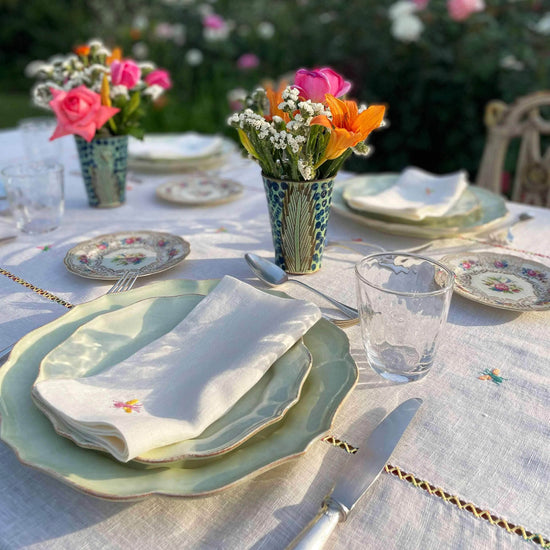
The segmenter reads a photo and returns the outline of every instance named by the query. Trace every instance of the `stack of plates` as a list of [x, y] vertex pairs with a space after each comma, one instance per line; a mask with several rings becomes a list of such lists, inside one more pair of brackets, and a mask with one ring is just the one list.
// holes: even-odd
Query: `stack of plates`
[[[196, 438], [153, 450], [127, 463], [120, 463], [107, 454], [94, 449], [84, 441], [69, 441], [64, 425], [58, 422], [54, 427], [31, 401], [30, 390], [34, 383], [50, 378], [92, 375], [129, 356], [141, 347], [169, 331], [185, 317], [218, 281], [171, 280], [159, 282], [133, 291], [108, 295], [76, 307], [59, 319], [30, 333], [20, 340], [0, 372], [0, 411], [2, 415], [1, 438], [15, 450], [21, 462], [37, 468], [80, 490], [95, 496], [115, 500], [132, 500], [155, 494], [178, 496], [196, 496], [215, 492], [305, 452], [311, 443], [329, 431], [336, 412], [357, 381], [358, 371], [349, 351], [349, 343], [344, 333], [331, 323], [321, 320], [308, 331], [302, 340], [276, 362], [260, 382], [225, 415]], [[127, 332], [135, 322], [144, 326], [136, 339]], [[152, 309], [162, 309], [162, 315], [154, 315]], [[142, 299], [159, 298], [138, 304]]]
[[359, 176], [337, 183], [335, 187], [332, 206], [335, 211], [362, 224], [384, 232], [415, 237], [436, 238], [453, 236], [458, 234], [473, 233], [484, 231], [490, 231], [493, 225], [499, 225], [508, 214], [505, 203], [503, 198], [485, 189], [470, 185], [465, 190], [453, 207], [443, 215], [435, 217], [429, 217], [416, 221], [399, 217], [397, 213], [392, 216], [357, 210], [349, 206], [347, 199], [355, 193], [363, 195], [376, 194], [388, 189], [395, 184], [400, 174], [396, 173], [387, 173]]
[[192, 132], [176, 134], [156, 134], [147, 135], [142, 142], [134, 138], [129, 139], [128, 156], [128, 165], [131, 169], [148, 172], [176, 172], [211, 169], [221, 166], [235, 150], [234, 144], [231, 140], [218, 136], [204, 135]]

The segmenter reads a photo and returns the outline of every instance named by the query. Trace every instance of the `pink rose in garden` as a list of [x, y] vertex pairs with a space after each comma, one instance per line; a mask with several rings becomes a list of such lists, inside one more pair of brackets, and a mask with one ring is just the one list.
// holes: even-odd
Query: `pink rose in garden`
[[130, 89], [134, 87], [139, 82], [141, 74], [141, 70], [137, 64], [132, 60], [126, 60], [120, 61], [114, 60], [111, 65], [111, 81], [113, 85], [122, 85]]
[[485, 5], [484, 0], [447, 0], [447, 8], [451, 18], [456, 21], [462, 21], [466, 19], [475, 12], [479, 12], [485, 10]]
[[215, 14], [211, 14], [204, 17], [202, 22], [204, 27], [212, 29], [220, 29], [224, 28], [226, 24], [224, 18], [219, 15]]
[[158, 85], [159, 86], [166, 90], [170, 89], [172, 86], [172, 84], [169, 72], [163, 69], [156, 69], [147, 75], [144, 80], [148, 86]]
[[237, 67], [244, 70], [251, 69], [258, 67], [260, 62], [259, 57], [252, 53], [248, 53], [241, 55], [237, 61]]
[[97, 129], [101, 128], [111, 117], [118, 113], [120, 109], [101, 105], [101, 95], [90, 90], [83, 84], [67, 92], [50, 88], [53, 98], [49, 103], [57, 118], [57, 126], [50, 140], [58, 138], [66, 135], [75, 134], [80, 136], [89, 142], [93, 139]]
[[314, 102], [324, 103], [325, 99], [325, 94], [330, 94], [338, 98], [347, 93], [351, 87], [351, 83], [342, 79], [344, 78], [330, 68], [322, 68], [313, 70], [299, 69], [296, 73], [294, 83], [294, 87], [298, 89], [301, 96]]

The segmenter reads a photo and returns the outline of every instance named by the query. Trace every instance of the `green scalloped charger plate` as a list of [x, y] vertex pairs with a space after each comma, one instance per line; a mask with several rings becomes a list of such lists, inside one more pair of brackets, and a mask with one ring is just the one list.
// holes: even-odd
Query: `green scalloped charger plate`
[[58, 319], [29, 333], [16, 344], [8, 360], [0, 370], [0, 436], [16, 453], [21, 462], [46, 473], [84, 493], [111, 500], [138, 500], [154, 494], [184, 497], [191, 497], [215, 493], [304, 453], [312, 443], [330, 430], [334, 417], [343, 401], [356, 384], [358, 376], [357, 368], [350, 354], [348, 337], [336, 326], [322, 318], [305, 336], [304, 341], [312, 356], [312, 369], [303, 386], [300, 399], [281, 420], [260, 431], [235, 449], [221, 456], [174, 463], [162, 468], [133, 463], [122, 464], [103, 453], [82, 448], [56, 433], [52, 425], [31, 401], [30, 392], [42, 360], [52, 349], [71, 336], [80, 326], [101, 314], [116, 310], [146, 298], [184, 294], [206, 294], [217, 284], [218, 280], [172, 280], [159, 282], [128, 292], [108, 295], [75, 307]]

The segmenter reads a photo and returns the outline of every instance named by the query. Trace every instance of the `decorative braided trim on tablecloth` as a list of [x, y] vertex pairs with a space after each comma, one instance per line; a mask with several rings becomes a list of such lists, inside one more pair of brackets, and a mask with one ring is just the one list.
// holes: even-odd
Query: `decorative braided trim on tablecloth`
[[[476, 518], [485, 520], [494, 525], [503, 528], [510, 533], [521, 536], [524, 540], [533, 542], [540, 545], [543, 548], [550, 548], [550, 540], [545, 540], [542, 535], [533, 533], [528, 531], [523, 527], [510, 523], [504, 519], [492, 514], [487, 510], [483, 510], [471, 503], [465, 501], [454, 495], [451, 495], [440, 488], [434, 486], [426, 481], [417, 479], [414, 475], [404, 472], [399, 467], [388, 464], [384, 467], [384, 471], [397, 477], [402, 481], [406, 481], [412, 484], [416, 487], [426, 491], [431, 495], [442, 499], [447, 503], [457, 506], [460, 510], [464, 510], [473, 514]], [[355, 454], [358, 450], [358, 448], [329, 434], [321, 440], [341, 449], [350, 454]]]
[[0, 267], [0, 274], [4, 275], [13, 281], [26, 287], [30, 289], [40, 295], [65, 307], [69, 309], [74, 305], [60, 298], [53, 294], [30, 283], [19, 277]]

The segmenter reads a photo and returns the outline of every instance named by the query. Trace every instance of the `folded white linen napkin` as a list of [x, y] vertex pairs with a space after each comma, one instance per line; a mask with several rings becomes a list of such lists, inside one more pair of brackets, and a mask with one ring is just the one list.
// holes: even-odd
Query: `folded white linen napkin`
[[404, 170], [397, 179], [394, 185], [376, 194], [369, 194], [367, 188], [350, 184], [349, 188], [345, 188], [343, 197], [349, 206], [356, 209], [368, 212], [384, 214], [411, 220], [421, 220], [427, 217], [434, 217], [444, 215], [458, 200], [468, 185], [467, 175], [465, 171], [461, 171], [441, 176], [435, 175], [414, 167], [410, 167]]
[[129, 144], [129, 156], [137, 158], [167, 160], [178, 160], [195, 159], [209, 156], [218, 152], [222, 145], [223, 141], [221, 137], [217, 136], [209, 136], [191, 132], [179, 135], [172, 135], [146, 136], [143, 141], [132, 139]]
[[293, 345], [321, 316], [319, 308], [312, 303], [269, 295], [227, 275], [209, 295], [202, 300], [181, 323], [169, 333], [152, 342], [125, 360], [93, 376], [73, 379], [50, 379], [37, 383], [33, 388], [33, 395], [48, 416], [53, 415], [85, 439], [108, 451], [117, 459], [125, 462], [151, 449], [195, 437], [224, 414], [260, 379], [273, 363]]

